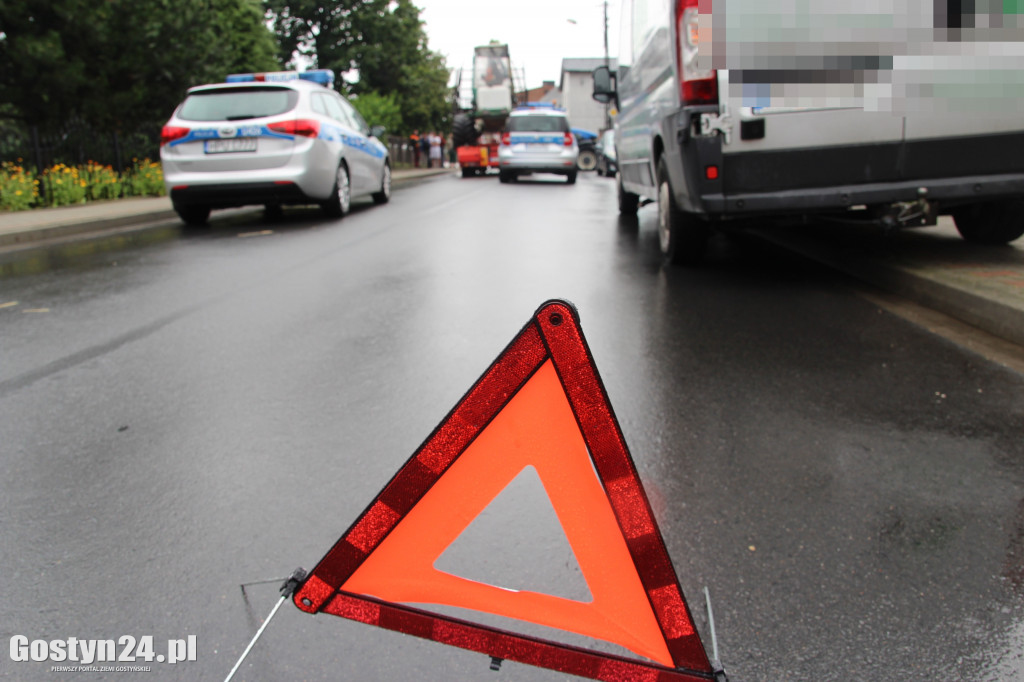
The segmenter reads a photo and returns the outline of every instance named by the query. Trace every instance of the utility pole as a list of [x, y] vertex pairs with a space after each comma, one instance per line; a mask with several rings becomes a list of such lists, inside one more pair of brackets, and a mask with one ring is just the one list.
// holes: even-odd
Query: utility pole
[[604, 0], [603, 4], [604, 20], [604, 65], [609, 68], [609, 55], [608, 32], [608, 0]]
[[[610, 70], [609, 48], [608, 39], [608, 0], [603, 0], [604, 24], [604, 66]], [[605, 129], [611, 128], [610, 112], [609, 114], [610, 103], [604, 102], [605, 125]]]

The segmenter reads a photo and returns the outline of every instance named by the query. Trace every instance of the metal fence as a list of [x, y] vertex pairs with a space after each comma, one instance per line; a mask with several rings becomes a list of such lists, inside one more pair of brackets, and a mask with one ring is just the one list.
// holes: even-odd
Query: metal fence
[[155, 160], [159, 158], [160, 124], [155, 124], [130, 133], [101, 133], [80, 121], [74, 119], [64, 124], [58, 131], [41, 132], [36, 126], [20, 126], [5, 122], [0, 128], [0, 162], [13, 162], [40, 170], [59, 164], [71, 166], [93, 162], [113, 167], [119, 173], [132, 166], [136, 160], [148, 159]]
[[[110, 166], [120, 173], [140, 159], [158, 160], [161, 124], [156, 124], [132, 133], [99, 133], [80, 121], [70, 121], [57, 131], [44, 133], [34, 126], [20, 126], [0, 123], [0, 162], [12, 162], [41, 170], [59, 164], [73, 166], [92, 162]], [[414, 150], [408, 138], [389, 136], [386, 141], [393, 164], [413, 164]]]

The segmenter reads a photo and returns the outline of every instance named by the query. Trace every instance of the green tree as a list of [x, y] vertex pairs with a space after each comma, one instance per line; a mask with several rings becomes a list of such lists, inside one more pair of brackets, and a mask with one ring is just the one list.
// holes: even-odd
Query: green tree
[[419, 9], [409, 0], [346, 0], [327, 6], [317, 0], [264, 0], [279, 43], [281, 60], [334, 70], [339, 77], [336, 86], [356, 96], [371, 92], [393, 95], [401, 113], [400, 128], [391, 131], [404, 134], [415, 128], [446, 130], [449, 124], [449, 113], [447, 85], [449, 74], [442, 57], [428, 49]]
[[383, 126], [389, 134], [397, 134], [402, 128], [402, 112], [393, 92], [386, 95], [371, 91], [362, 93], [350, 99], [351, 103], [355, 107], [370, 126]]
[[265, 25], [260, 0], [45, 0], [0, 0], [0, 100], [10, 105], [3, 113], [45, 128], [53, 128], [77, 115], [101, 131], [130, 130], [139, 125], [166, 119], [188, 86], [220, 79], [232, 71], [279, 69], [274, 36]]
[[218, 46], [214, 80], [221, 80], [229, 74], [281, 70], [282, 64], [278, 57], [278, 46], [273, 32], [266, 26], [262, 0], [211, 0], [214, 11], [214, 23], [212, 27], [215, 41]]

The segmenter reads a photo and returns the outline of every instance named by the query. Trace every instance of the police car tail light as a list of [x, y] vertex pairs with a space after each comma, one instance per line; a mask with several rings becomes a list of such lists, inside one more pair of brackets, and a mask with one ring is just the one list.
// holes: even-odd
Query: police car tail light
[[501, 137], [501, 145], [506, 146], [511, 146], [511, 136], [509, 132], [504, 132]]
[[319, 135], [320, 125], [318, 121], [310, 119], [296, 119], [268, 124], [268, 128], [274, 131], [292, 135], [315, 138]]
[[564, 135], [564, 140], [563, 144], [567, 147], [571, 147], [573, 143], [573, 136], [571, 132], [566, 132]]
[[683, 104], [718, 104], [717, 72], [713, 69], [698, 69], [698, 57], [700, 5], [704, 5], [706, 13], [710, 8], [710, 0], [677, 0], [676, 9], [676, 35], [677, 59], [680, 76], [680, 94]]
[[164, 125], [161, 131], [161, 145], [165, 145], [169, 143], [182, 138], [189, 134], [190, 130], [189, 128], [183, 127]]

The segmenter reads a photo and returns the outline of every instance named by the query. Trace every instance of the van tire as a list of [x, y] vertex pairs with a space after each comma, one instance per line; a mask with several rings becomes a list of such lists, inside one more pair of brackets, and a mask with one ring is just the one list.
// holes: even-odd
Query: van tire
[[681, 211], [677, 206], [671, 186], [666, 161], [662, 158], [658, 164], [658, 230], [660, 251], [666, 264], [695, 265], [701, 261], [706, 251], [710, 235], [710, 229], [695, 215]]
[[502, 183], [509, 183], [513, 181], [515, 177], [511, 172], [503, 170], [499, 170], [499, 181]]
[[1024, 200], [1008, 200], [1006, 201], [974, 204], [958, 208], [953, 211], [954, 222], [959, 233], [968, 242], [987, 245], [1002, 245], [1010, 243], [1024, 235]]
[[620, 173], [616, 180], [618, 202], [619, 214], [627, 216], [636, 216], [639, 206], [639, 195], [625, 191], [622, 185], [622, 179]]
[[575, 172], [571, 172], [567, 174], [567, 184], [575, 184], [577, 179], [577, 173]]

